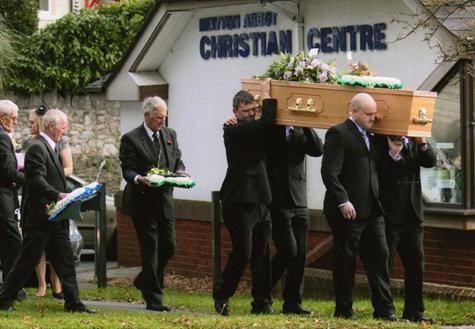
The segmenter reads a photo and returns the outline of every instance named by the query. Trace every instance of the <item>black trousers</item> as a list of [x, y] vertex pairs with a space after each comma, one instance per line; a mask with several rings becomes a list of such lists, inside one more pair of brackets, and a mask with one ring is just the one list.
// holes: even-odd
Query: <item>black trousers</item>
[[284, 306], [295, 306], [301, 304], [302, 300], [305, 263], [307, 250], [309, 225], [309, 214], [307, 208], [280, 209], [272, 206], [270, 210], [272, 222], [272, 237], [276, 248], [276, 252], [271, 259], [272, 279], [272, 288], [276, 285], [284, 272], [286, 272], [286, 278], [283, 292]]
[[424, 261], [423, 238], [423, 230], [422, 223], [415, 219], [412, 223], [386, 223], [386, 230], [387, 238], [390, 254], [390, 267], [392, 267], [394, 257], [396, 252], [399, 254], [405, 271], [404, 283], [405, 291], [403, 318], [407, 319], [418, 318], [422, 318], [424, 313], [423, 292]]
[[223, 205], [223, 216], [224, 222], [228, 229], [231, 239], [232, 245], [232, 249], [225, 267], [223, 271], [221, 280], [216, 283], [213, 290], [213, 298], [217, 300], [226, 300], [234, 294], [236, 290], [246, 265], [250, 262], [250, 266], [252, 278], [252, 295], [253, 299], [252, 306], [257, 307], [271, 303], [270, 242], [271, 225], [268, 213], [268, 207], [265, 205], [246, 203], [228, 203]]
[[335, 315], [343, 315], [353, 312], [352, 308], [353, 300], [352, 296], [355, 278], [355, 271], [357, 255], [359, 254], [365, 269], [371, 291], [371, 299], [374, 310], [373, 317], [387, 316], [394, 313], [394, 307], [390, 287], [390, 281], [388, 265], [389, 253], [385, 233], [385, 224], [382, 217], [374, 218], [357, 218], [351, 221], [340, 218], [336, 219], [329, 219], [329, 224], [332, 230], [334, 240], [333, 255], [333, 277], [336, 300], [336, 306]]
[[4, 282], [7, 275], [10, 270], [11, 270], [13, 266], [20, 254], [22, 249], [22, 238], [18, 226], [18, 221], [13, 217], [0, 217], [0, 258], [2, 266], [2, 276]]
[[8, 274], [5, 281], [0, 288], [0, 303], [3, 305], [13, 305], [17, 293], [23, 286], [37, 265], [44, 251], [55, 270], [62, 285], [62, 291], [64, 294], [65, 306], [69, 309], [80, 309], [84, 308], [84, 304], [80, 301], [76, 275], [74, 264], [74, 258], [70, 244], [68, 227], [52, 229], [27, 229], [23, 230], [24, 235], [23, 244], [23, 248], [19, 257], [13, 268]]
[[142, 269], [134, 281], [135, 285], [141, 290], [142, 296], [147, 304], [161, 304], [163, 301], [164, 269], [168, 262], [175, 255], [176, 245], [175, 218], [166, 218], [163, 214], [158, 216], [148, 217], [133, 217], [133, 221], [139, 244], [141, 257]]

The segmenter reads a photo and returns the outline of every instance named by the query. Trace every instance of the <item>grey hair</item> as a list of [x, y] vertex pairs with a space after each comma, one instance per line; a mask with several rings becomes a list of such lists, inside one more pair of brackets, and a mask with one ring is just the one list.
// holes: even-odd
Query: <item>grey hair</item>
[[0, 114], [11, 115], [13, 111], [18, 112], [18, 106], [13, 102], [9, 100], [0, 100]]
[[152, 96], [154, 97], [149, 97], [144, 100], [143, 105], [143, 112], [144, 114], [148, 113], [148, 114], [152, 113], [155, 109], [160, 108], [161, 108], [166, 111], [167, 111], [167, 105], [165, 101], [161, 98], [157, 96]]
[[66, 120], [67, 122], [67, 115], [63, 112], [57, 109], [49, 109], [45, 114], [42, 119], [43, 127], [46, 128], [52, 123], [57, 124], [62, 120]]

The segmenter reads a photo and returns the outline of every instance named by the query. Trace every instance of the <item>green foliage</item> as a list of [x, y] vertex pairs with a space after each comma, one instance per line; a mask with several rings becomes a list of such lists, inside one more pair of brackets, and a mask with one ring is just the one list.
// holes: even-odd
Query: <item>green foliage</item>
[[14, 43], [14, 39], [13, 35], [10, 30], [6, 27], [4, 21], [0, 16], [0, 50], [1, 48], [0, 55], [0, 91], [3, 91], [4, 82], [7, 76], [10, 72], [10, 69], [9, 69], [15, 55]]
[[135, 0], [92, 9], [85, 9], [76, 14], [72, 13], [67, 15], [24, 40], [12, 69], [14, 73], [12, 78], [8, 82], [9, 89], [21, 93], [41, 93], [49, 91], [68, 92], [76, 92], [87, 84], [100, 78], [111, 71], [113, 67], [121, 58], [130, 45], [145, 17], [153, 5], [154, 0]]
[[0, 0], [0, 15], [4, 17], [7, 27], [16, 33], [24, 35], [31, 35], [37, 30], [38, 26], [38, 0]]

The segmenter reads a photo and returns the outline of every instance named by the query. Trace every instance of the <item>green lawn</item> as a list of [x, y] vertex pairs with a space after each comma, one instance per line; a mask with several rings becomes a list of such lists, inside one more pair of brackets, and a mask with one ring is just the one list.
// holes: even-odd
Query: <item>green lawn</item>
[[[319, 300], [305, 299], [305, 307], [314, 312], [312, 316], [307, 317], [285, 316], [280, 313], [282, 302], [276, 299], [273, 306], [276, 314], [264, 316], [256, 316], [250, 315], [250, 299], [248, 295], [239, 295], [231, 298], [231, 317], [224, 317], [215, 315], [212, 307], [212, 300], [210, 294], [188, 293], [166, 290], [166, 303], [179, 311], [164, 314], [160, 313], [140, 312], [105, 309], [99, 309], [97, 315], [79, 314], [71, 314], [63, 312], [62, 302], [55, 300], [50, 297], [42, 298], [31, 297], [25, 302], [15, 303], [16, 311], [0, 313], [0, 328], [59, 328], [121, 328], [125, 329], [134, 328], [217, 328], [221, 329], [236, 328], [270, 328], [274, 329], [287, 328], [347, 328], [351, 329], [366, 328], [420, 328], [424, 326], [407, 323], [390, 323], [372, 320], [372, 310], [369, 300], [365, 299], [355, 301], [355, 309], [359, 315], [359, 320], [355, 321], [340, 320], [332, 318], [333, 306], [333, 300]], [[439, 300], [426, 300], [427, 316], [438, 320], [431, 328], [439, 328], [443, 325], [466, 325], [475, 324], [475, 301], [451, 301]], [[81, 289], [81, 295], [84, 300], [104, 300], [127, 301], [133, 303], [141, 302], [139, 293], [136, 289], [111, 287], [106, 289]], [[402, 306], [402, 299], [395, 300], [399, 316]], [[35, 290], [31, 288], [28, 292], [29, 296], [34, 296]]]

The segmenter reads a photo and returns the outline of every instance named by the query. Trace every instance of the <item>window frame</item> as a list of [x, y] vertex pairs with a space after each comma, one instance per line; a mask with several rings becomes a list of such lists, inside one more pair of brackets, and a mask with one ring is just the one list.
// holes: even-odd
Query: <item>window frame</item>
[[462, 196], [462, 203], [448, 203], [430, 202], [423, 200], [426, 212], [436, 214], [468, 215], [472, 216], [475, 212], [475, 183], [474, 179], [475, 163], [474, 159], [475, 151], [475, 143], [474, 139], [475, 133], [475, 112], [473, 100], [474, 87], [473, 78], [469, 72], [469, 62], [464, 59], [460, 59], [435, 86], [432, 91], [439, 92], [447, 85], [452, 78], [458, 76], [460, 80], [459, 88], [460, 106], [460, 127], [462, 168], [462, 179], [463, 185], [461, 190]]

